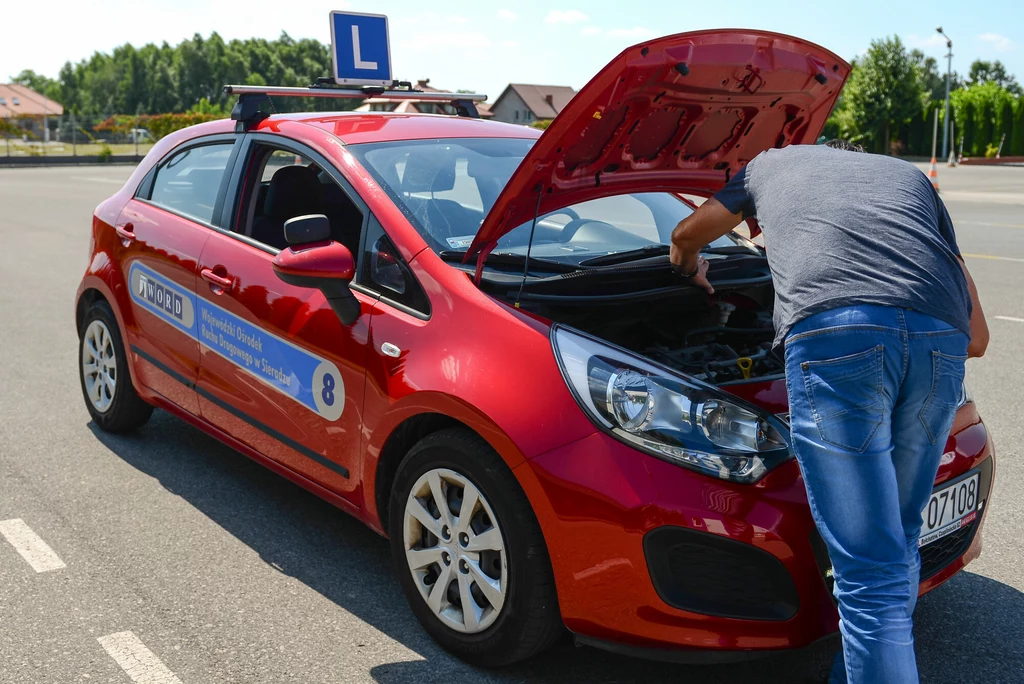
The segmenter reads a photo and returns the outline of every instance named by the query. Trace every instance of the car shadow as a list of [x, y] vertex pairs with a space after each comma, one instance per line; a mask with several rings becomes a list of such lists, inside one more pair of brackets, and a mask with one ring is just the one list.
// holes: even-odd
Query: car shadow
[[966, 570], [957, 574], [946, 583], [922, 598], [915, 613], [915, 639], [921, 682], [983, 682], [987, 684], [1024, 682], [1024, 592], [996, 580]]
[[[620, 656], [587, 647], [576, 647], [569, 634], [541, 657], [494, 672], [470, 667], [441, 650], [417, 624], [393, 575], [388, 542], [353, 518], [171, 415], [158, 410], [144, 429], [133, 435], [110, 435], [88, 424], [97, 439], [125, 462], [158, 480], [164, 488], [185, 500], [254, 551], [266, 563], [301, 582], [361, 620], [393, 638], [424, 659], [373, 666], [369, 675], [382, 684], [429, 681], [456, 676], [472, 682], [657, 682], [696, 681], [711, 683], [822, 682], [838, 640], [829, 639], [802, 650], [738, 664], [697, 666], [653, 662]], [[971, 573], [964, 573], [920, 602], [918, 616], [922, 629], [917, 643], [925, 681], [1012, 681], [1000, 678], [1014, 663], [1007, 660], [1006, 644], [1024, 642], [1024, 629], [1015, 616], [1024, 615], [1024, 594], [1007, 586]]]

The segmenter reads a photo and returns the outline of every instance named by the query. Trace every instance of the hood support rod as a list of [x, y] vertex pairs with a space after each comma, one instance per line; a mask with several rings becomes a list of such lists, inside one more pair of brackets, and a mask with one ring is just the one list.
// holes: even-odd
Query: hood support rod
[[516, 309], [520, 309], [520, 301], [523, 290], [528, 274], [528, 269], [536, 225], [538, 218], [540, 204], [543, 196], [542, 188], [538, 187], [538, 197], [534, 215], [531, 227], [527, 250], [524, 262], [523, 276], [514, 305]]

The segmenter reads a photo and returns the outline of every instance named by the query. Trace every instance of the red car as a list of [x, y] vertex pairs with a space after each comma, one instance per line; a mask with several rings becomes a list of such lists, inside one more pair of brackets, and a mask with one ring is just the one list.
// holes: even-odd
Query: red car
[[[495, 666], [535, 655], [567, 628], [583, 643], [663, 659], [737, 659], [806, 645], [837, 630], [828, 557], [811, 521], [800, 473], [789, 447], [783, 362], [771, 354], [773, 288], [763, 249], [736, 233], [706, 247], [716, 293], [711, 297], [674, 275], [667, 257], [670, 231], [692, 208], [681, 195], [709, 195], [762, 149], [816, 141], [851, 69], [842, 59], [807, 41], [771, 33], [729, 30], [688, 33], [654, 40], [624, 51], [587, 84], [543, 134], [534, 129], [455, 116], [362, 113], [263, 115], [241, 102], [234, 118], [184, 129], [159, 141], [122, 189], [95, 210], [90, 261], [76, 298], [83, 394], [94, 421], [105, 430], [125, 432], [145, 424], [154, 406], [165, 409], [350, 513], [390, 539], [398, 577], [417, 619], [442, 646], [472, 662]], [[947, 580], [980, 553], [981, 529], [993, 480], [993, 446], [974, 404], [965, 392], [925, 517], [921, 593]], [[943, 505], [955, 486], [959, 507]]]

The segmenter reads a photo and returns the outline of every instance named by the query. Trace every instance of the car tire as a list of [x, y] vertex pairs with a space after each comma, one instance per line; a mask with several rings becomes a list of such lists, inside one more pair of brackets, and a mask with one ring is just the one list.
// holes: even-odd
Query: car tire
[[[445, 649], [469, 663], [484, 667], [499, 667], [523, 660], [546, 650], [564, 631], [549, 557], [538, 521], [515, 477], [492, 447], [481, 437], [465, 429], [448, 429], [429, 435], [411, 449], [398, 468], [389, 505], [389, 528], [392, 553], [399, 580], [412, 610], [426, 631]], [[428, 513], [444, 535], [444, 519], [432, 496], [434, 482], [440, 482], [453, 524], [446, 540], [430, 533], [413, 514], [415, 488]], [[420, 562], [406, 553], [417, 553], [422, 544], [431, 555], [440, 547], [440, 560], [426, 570], [412, 567]], [[484, 582], [501, 588], [504, 597], [497, 612], [481, 589]], [[448, 583], [442, 611], [428, 602], [442, 576]], [[471, 501], [475, 490], [479, 502], [463, 533], [462, 506], [468, 496]], [[469, 577], [470, 599], [474, 604], [472, 616], [463, 611], [463, 582]], [[469, 549], [496, 546], [494, 539], [500, 539], [501, 558], [492, 550], [475, 553]], [[440, 562], [447, 553], [449, 576]], [[479, 573], [486, 572], [496, 579], [490, 580]], [[485, 605], [478, 617], [475, 609]]]
[[93, 421], [105, 432], [120, 433], [133, 431], [147, 422], [154, 408], [142, 400], [133, 387], [128, 366], [128, 362], [117, 321], [108, 303], [101, 300], [92, 304], [87, 311], [80, 329], [79, 352], [79, 375], [84, 399]]

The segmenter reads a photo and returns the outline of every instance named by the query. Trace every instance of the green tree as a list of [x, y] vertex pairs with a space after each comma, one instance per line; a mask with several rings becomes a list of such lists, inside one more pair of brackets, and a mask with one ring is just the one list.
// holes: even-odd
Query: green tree
[[59, 101], [60, 93], [60, 85], [59, 81], [47, 77], [30, 70], [24, 70], [11, 80], [14, 83], [25, 86], [55, 101]]
[[850, 124], [868, 141], [873, 151], [888, 154], [894, 131], [904, 124], [908, 123], [921, 111], [926, 95], [919, 68], [914, 58], [906, 49], [898, 36], [873, 41], [867, 53], [857, 64], [846, 86], [844, 94], [844, 107], [848, 107]]
[[[969, 156], [974, 156], [975, 136], [976, 127], [975, 122], [975, 104], [968, 98], [964, 98], [962, 119], [957, 119], [960, 123], [961, 138], [962, 142], [960, 148]], [[966, 91], [957, 91], [958, 95]]]
[[[944, 72], [940, 72], [936, 58], [926, 56], [921, 50], [915, 49], [910, 52], [920, 72], [923, 87], [931, 100], [944, 100], [946, 89], [946, 77]], [[950, 81], [950, 91], [963, 87], [958, 73], [952, 71]]]
[[[1019, 106], [1019, 98], [993, 81], [975, 85], [953, 92], [951, 99], [956, 124], [964, 139], [963, 149], [965, 156], [979, 156], [984, 154], [988, 145], [997, 145], [1002, 132], [1006, 130], [1006, 104], [1010, 105], [1011, 110]], [[1008, 137], [1012, 139], [1012, 126]]]
[[1006, 89], [1014, 95], [1020, 95], [1024, 93], [1013, 75], [1008, 74], [1003, 64], [999, 61], [990, 62], [978, 59], [971, 64], [967, 84], [970, 86], [993, 82]]
[[1017, 98], [1014, 109], [1014, 118], [1012, 138], [1011, 154], [1015, 156], [1024, 156], [1024, 97]]
[[[1012, 98], [1004, 98], [1000, 109], [997, 114], [997, 130], [1001, 139], [1004, 135], [1002, 154], [1010, 156], [1012, 148], [1014, 133], [1015, 104], [1016, 100]], [[996, 143], [998, 146], [998, 139]]]

